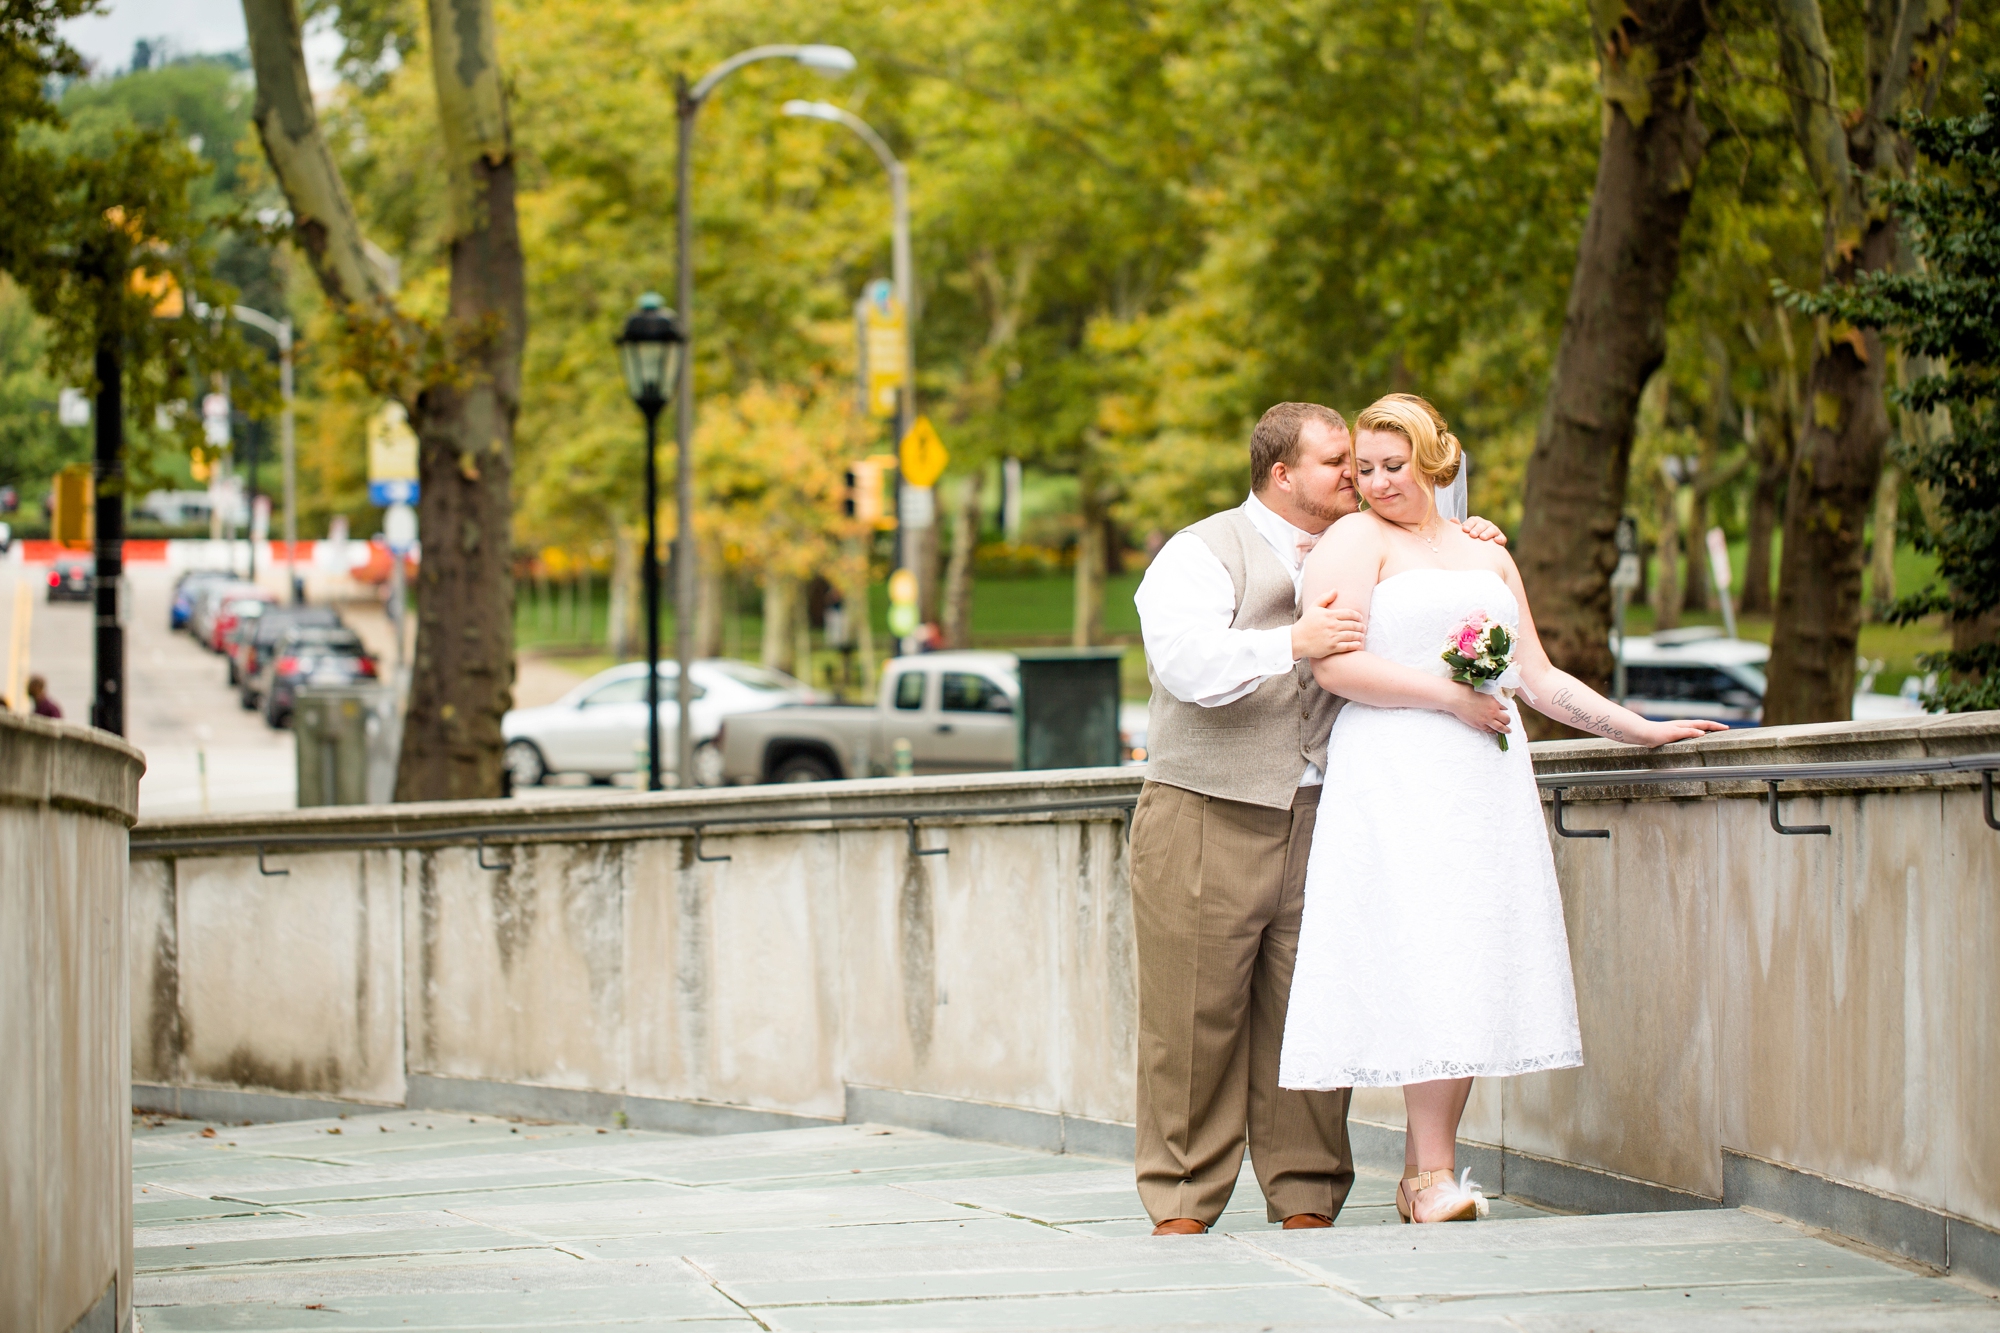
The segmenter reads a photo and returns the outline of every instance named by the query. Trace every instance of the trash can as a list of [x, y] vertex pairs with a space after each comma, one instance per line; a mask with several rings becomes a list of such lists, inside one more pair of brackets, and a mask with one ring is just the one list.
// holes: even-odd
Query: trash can
[[1020, 654], [1019, 663], [1022, 702], [1018, 718], [1020, 769], [1116, 766], [1121, 763], [1119, 723], [1121, 649], [1086, 649]]
[[390, 690], [379, 687], [324, 686], [300, 688], [295, 698], [292, 723], [296, 744], [297, 807], [383, 803], [392, 797], [396, 735], [394, 697]]

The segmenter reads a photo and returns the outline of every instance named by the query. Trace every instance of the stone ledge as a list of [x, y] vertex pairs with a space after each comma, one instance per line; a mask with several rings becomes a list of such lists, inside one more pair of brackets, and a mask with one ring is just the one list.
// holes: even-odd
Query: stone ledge
[[638, 1129], [687, 1134], [715, 1135], [827, 1126], [842, 1123], [836, 1118], [701, 1101], [646, 1097], [623, 1093], [411, 1074], [407, 1076], [407, 1105], [414, 1110], [455, 1111], [609, 1126], [615, 1124]]
[[53, 807], [113, 818], [130, 828], [136, 822], [139, 778], [146, 768], [143, 753], [122, 739], [94, 728], [0, 710], [0, 802]]
[[845, 1120], [850, 1123], [869, 1122], [1054, 1153], [1069, 1153], [1127, 1161], [1134, 1159], [1135, 1131], [1132, 1125], [998, 1103], [847, 1083]]
[[[1724, 797], [1763, 797], [1765, 784], [1757, 780], [1730, 780], [1730, 767], [1951, 758], [2000, 752], [2000, 710], [1859, 723], [1848, 722], [1734, 730], [1652, 751], [1601, 740], [1542, 742], [1532, 746], [1537, 777], [1615, 769], [1714, 769], [1714, 776], [1666, 784], [1616, 786], [1602, 784], [1570, 790], [1564, 804], [1591, 802], [1661, 801]], [[1787, 782], [1785, 794], [1885, 791], [1977, 787], [1981, 780], [1977, 771], [1852, 778], [1804, 778]], [[1542, 800], [1553, 800], [1546, 789]]]
[[1725, 1147], [1722, 1152], [1725, 1207], [1750, 1207], [1858, 1239], [1938, 1269], [2000, 1287], [2000, 1233], [1970, 1220], [1864, 1186]]
[[631, 822], [649, 817], [752, 824], [761, 816], [792, 819], [819, 814], [847, 819], [888, 812], [923, 811], [942, 817], [1004, 816], [1025, 804], [1135, 799], [1143, 782], [1143, 765], [1119, 768], [1003, 772], [936, 777], [862, 779], [810, 784], [784, 784], [625, 796], [581, 793], [573, 800], [527, 804], [506, 800], [411, 803], [388, 806], [325, 807], [276, 813], [192, 816], [145, 821], [132, 831], [134, 856], [170, 854], [148, 852], [148, 841], [205, 837], [263, 837], [280, 846], [286, 836], [337, 834], [380, 839], [384, 846], [410, 834], [436, 837], [454, 830], [504, 824], [531, 839], [539, 827], [601, 825], [608, 834]]

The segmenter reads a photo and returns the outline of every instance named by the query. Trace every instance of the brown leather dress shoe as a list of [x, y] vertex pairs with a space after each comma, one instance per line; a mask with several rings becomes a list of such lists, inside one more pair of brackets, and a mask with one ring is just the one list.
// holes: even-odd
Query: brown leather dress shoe
[[1282, 1229], [1306, 1229], [1327, 1228], [1333, 1226], [1333, 1220], [1324, 1214], [1303, 1213], [1290, 1216], [1283, 1220]]
[[1208, 1229], [1207, 1225], [1191, 1218], [1172, 1218], [1161, 1222], [1154, 1228], [1151, 1234], [1155, 1236], [1172, 1235], [1195, 1235], [1204, 1234]]

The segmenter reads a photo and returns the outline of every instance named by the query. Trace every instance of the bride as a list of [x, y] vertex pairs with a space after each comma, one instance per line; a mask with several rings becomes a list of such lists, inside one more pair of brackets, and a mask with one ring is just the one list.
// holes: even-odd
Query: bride
[[1525, 736], [1512, 702], [1452, 681], [1442, 655], [1451, 635], [1475, 612], [1515, 628], [1520, 697], [1552, 719], [1615, 740], [1652, 747], [1722, 728], [1709, 721], [1653, 723], [1615, 704], [1552, 665], [1538, 640], [1518, 573], [1504, 548], [1468, 538], [1438, 514], [1434, 489], [1451, 484], [1461, 465], [1461, 447], [1433, 406], [1416, 395], [1390, 394], [1364, 410], [1354, 425], [1354, 467], [1367, 510], [1339, 520], [1305, 562], [1301, 603], [1312, 604], [1332, 592], [1370, 617], [1364, 650], [1315, 661], [1319, 685], [1350, 701], [1334, 723], [1306, 882], [1304, 914], [1280, 1063], [1279, 1085], [1288, 1089], [1403, 1086], [1406, 1110], [1406, 1164], [1396, 1203], [1405, 1221], [1468, 1220], [1485, 1212], [1484, 1196], [1468, 1174], [1453, 1178], [1456, 1132], [1474, 1078], [1579, 1066], [1582, 1054], [1562, 907]]

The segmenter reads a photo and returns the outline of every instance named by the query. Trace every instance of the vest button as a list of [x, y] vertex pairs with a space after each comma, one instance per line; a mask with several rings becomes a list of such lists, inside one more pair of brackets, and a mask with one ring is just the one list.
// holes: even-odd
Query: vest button
[[1311, 712], [1310, 708], [1302, 708], [1301, 713], [1302, 719], [1310, 720]]

